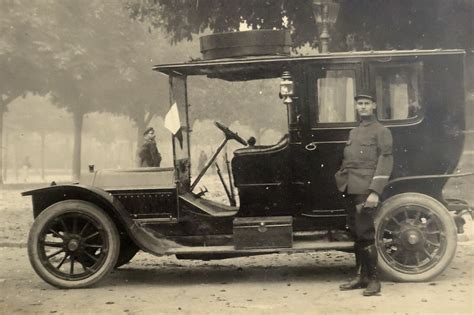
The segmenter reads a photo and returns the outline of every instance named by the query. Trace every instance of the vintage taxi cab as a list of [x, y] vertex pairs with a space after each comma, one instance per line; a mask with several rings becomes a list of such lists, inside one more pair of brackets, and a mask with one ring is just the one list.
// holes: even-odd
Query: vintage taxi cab
[[[394, 142], [394, 169], [389, 183], [383, 193], [376, 220], [376, 243], [379, 254], [379, 268], [387, 278], [397, 281], [425, 281], [437, 276], [448, 266], [456, 251], [457, 233], [462, 232], [463, 214], [471, 210], [467, 202], [443, 196], [443, 188], [449, 178], [473, 175], [457, 172], [457, 165], [463, 150], [465, 114], [463, 70], [465, 52], [460, 50], [371, 51], [317, 54], [309, 56], [289, 56], [288, 33], [248, 32], [240, 37], [227, 34], [202, 39], [203, 59], [184, 63], [159, 65], [153, 69], [169, 77], [170, 103], [178, 107], [181, 125], [179, 133], [173, 136], [174, 167], [95, 171], [87, 182], [68, 185], [55, 185], [22, 193], [32, 197], [34, 221], [28, 240], [28, 253], [33, 268], [42, 279], [59, 288], [79, 288], [95, 284], [113, 269], [129, 262], [139, 250], [158, 255], [174, 255], [181, 259], [219, 259], [253, 255], [331, 250], [351, 251], [354, 243], [346, 232], [346, 214], [342, 196], [337, 190], [333, 175], [340, 165], [348, 134], [358, 123], [352, 100], [361, 89], [374, 91], [377, 99], [377, 115], [380, 122], [392, 131]], [[234, 82], [279, 78], [280, 101], [273, 106], [287, 106], [287, 135], [272, 145], [250, 145], [236, 132], [216, 121], [225, 138], [199, 174], [192, 174], [188, 92], [190, 78], [197, 76]], [[229, 141], [243, 146], [235, 150], [231, 162], [231, 184], [238, 190], [238, 200], [230, 195], [230, 204], [223, 204], [209, 199], [196, 188], [203, 175]], [[264, 35], [280, 37], [278, 44], [259, 46]]]

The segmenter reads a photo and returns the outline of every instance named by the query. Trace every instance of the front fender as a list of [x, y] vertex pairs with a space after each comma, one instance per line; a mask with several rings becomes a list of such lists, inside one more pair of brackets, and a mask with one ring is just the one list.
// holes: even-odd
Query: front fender
[[143, 250], [158, 255], [165, 253], [168, 248], [179, 246], [171, 242], [166, 241], [162, 236], [151, 233], [144, 228], [135, 223], [120, 201], [111, 194], [97, 187], [82, 185], [56, 185], [28, 191], [22, 193], [23, 196], [32, 196], [33, 208], [33, 214], [35, 218], [44, 210], [53, 204], [61, 201], [75, 199], [90, 202], [98, 206], [106, 212], [114, 221], [120, 231], [124, 231], [133, 241], [133, 242]]
[[35, 218], [45, 209], [54, 203], [65, 200], [75, 199], [87, 201], [97, 205], [108, 212], [112, 211], [112, 217], [117, 219], [128, 226], [133, 222], [128, 213], [121, 203], [109, 193], [97, 187], [82, 185], [56, 185], [37, 189], [28, 191], [22, 193], [23, 196], [32, 196], [33, 208], [33, 214]]

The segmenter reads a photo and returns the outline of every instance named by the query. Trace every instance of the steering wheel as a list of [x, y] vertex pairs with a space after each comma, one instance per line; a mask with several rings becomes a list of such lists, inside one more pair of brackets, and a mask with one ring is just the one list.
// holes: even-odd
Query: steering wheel
[[245, 140], [241, 137], [235, 132], [232, 131], [227, 127], [220, 123], [216, 121], [215, 120], [215, 125], [224, 133], [227, 139], [233, 139], [237, 141], [243, 145], [246, 146], [248, 145], [246, 140]]

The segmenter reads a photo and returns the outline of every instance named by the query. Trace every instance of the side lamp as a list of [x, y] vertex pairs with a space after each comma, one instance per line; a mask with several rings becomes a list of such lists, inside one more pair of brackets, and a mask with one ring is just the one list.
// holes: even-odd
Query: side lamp
[[294, 94], [294, 84], [291, 75], [289, 71], [284, 71], [281, 78], [280, 85], [280, 96], [283, 100], [283, 104], [288, 104], [292, 103], [292, 97]]

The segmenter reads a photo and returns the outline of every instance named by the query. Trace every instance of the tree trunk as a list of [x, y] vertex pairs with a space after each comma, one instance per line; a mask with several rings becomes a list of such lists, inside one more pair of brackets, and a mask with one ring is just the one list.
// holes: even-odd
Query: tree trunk
[[143, 133], [146, 127], [143, 126], [146, 126], [143, 121], [139, 124], [137, 122], [137, 129], [136, 140], [137, 146], [133, 153], [132, 151], [134, 162], [134, 167], [140, 167], [140, 160], [138, 156], [138, 153], [140, 149], [144, 142]]
[[78, 182], [80, 178], [81, 168], [81, 146], [82, 136], [83, 118], [84, 114], [81, 111], [73, 113], [74, 129], [74, 144], [73, 153], [72, 174], [72, 178], [73, 182]]
[[148, 126], [149, 128], [149, 124], [154, 115], [149, 113], [138, 119], [134, 119], [135, 124], [137, 127], [137, 145], [140, 146], [143, 142], [143, 133]]
[[129, 155], [130, 159], [129, 163], [129, 167], [135, 167], [137, 165], [136, 162], [136, 153], [134, 147], [134, 143], [133, 141], [129, 139], [128, 141], [129, 153], [130, 153]]
[[3, 178], [4, 174], [3, 169], [3, 155], [4, 151], [3, 142], [3, 130], [4, 114], [6, 111], [6, 106], [0, 95], [0, 184], [3, 184]]
[[9, 134], [5, 133], [5, 140], [3, 156], [4, 157], [3, 162], [3, 182], [5, 182], [7, 181], [8, 173], [8, 158], [9, 140], [8, 135]]
[[45, 141], [46, 135], [44, 131], [43, 131], [40, 133], [41, 137], [41, 180], [44, 181], [45, 181]]
[[14, 143], [13, 145], [14, 163], [14, 169], [15, 181], [18, 182], [19, 180], [19, 161], [18, 152], [17, 143]]
[[10, 103], [19, 96], [19, 94], [15, 94], [8, 96], [6, 97], [8, 98], [3, 99], [3, 97], [0, 92], [0, 184], [4, 184], [3, 173], [4, 175], [3, 169], [4, 165], [3, 164], [3, 154], [4, 150], [3, 143], [3, 134], [4, 114], [6, 113], [8, 104]]
[[139, 125], [138, 121], [136, 124], [137, 125], [137, 129], [136, 138], [137, 146], [141, 146], [139, 145], [143, 144], [143, 133], [145, 129], [144, 124], [142, 121]]
[[[71, 160], [64, 158], [63, 161], [63, 173], [69, 173], [71, 170]], [[70, 142], [71, 139], [68, 137], [64, 137], [64, 139], [63, 148], [68, 152], [72, 152], [72, 148]], [[66, 155], [65, 153], [64, 155]]]

